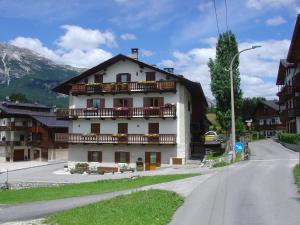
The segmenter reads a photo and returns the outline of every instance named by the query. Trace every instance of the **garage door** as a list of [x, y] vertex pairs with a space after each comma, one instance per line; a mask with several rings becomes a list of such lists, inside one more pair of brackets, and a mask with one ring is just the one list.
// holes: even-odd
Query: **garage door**
[[24, 161], [24, 149], [17, 149], [19, 150], [14, 150], [14, 161]]

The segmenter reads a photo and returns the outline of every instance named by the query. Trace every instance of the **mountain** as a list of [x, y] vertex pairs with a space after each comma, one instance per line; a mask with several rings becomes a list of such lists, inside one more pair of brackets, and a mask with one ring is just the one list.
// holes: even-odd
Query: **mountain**
[[77, 75], [83, 71], [82, 69], [57, 64], [50, 60], [45, 58], [30, 50], [7, 44], [0, 44], [0, 99], [3, 99], [13, 93], [23, 93], [29, 101], [36, 102], [48, 105], [56, 105], [60, 107], [68, 105], [68, 97], [53, 92], [51, 89], [63, 81]]

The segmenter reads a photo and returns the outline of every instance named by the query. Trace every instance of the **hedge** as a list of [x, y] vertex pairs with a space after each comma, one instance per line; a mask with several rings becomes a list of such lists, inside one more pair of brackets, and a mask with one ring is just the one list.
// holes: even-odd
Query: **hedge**
[[290, 144], [298, 144], [300, 141], [300, 136], [299, 134], [285, 133], [282, 133], [278, 134], [278, 137], [280, 141]]

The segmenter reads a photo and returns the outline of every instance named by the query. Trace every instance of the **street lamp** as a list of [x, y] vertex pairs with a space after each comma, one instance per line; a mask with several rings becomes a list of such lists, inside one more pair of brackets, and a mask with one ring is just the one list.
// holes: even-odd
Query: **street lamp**
[[235, 145], [236, 136], [235, 131], [235, 119], [234, 102], [234, 97], [233, 80], [233, 69], [232, 71], [233, 64], [236, 58], [243, 52], [254, 49], [261, 47], [262, 46], [256, 45], [255, 45], [250, 48], [244, 49], [235, 54], [232, 59], [230, 65], [230, 73], [231, 91], [231, 121], [232, 135], [232, 139], [233, 157], [233, 161], [234, 161], [236, 156], [234, 147]]

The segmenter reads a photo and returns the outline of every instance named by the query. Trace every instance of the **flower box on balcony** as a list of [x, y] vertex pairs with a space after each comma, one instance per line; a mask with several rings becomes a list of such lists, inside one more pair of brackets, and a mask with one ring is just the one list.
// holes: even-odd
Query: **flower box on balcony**
[[114, 106], [113, 111], [127, 111], [130, 109], [127, 107], [115, 107]]
[[92, 111], [93, 112], [98, 110], [98, 109], [93, 107], [91, 108], [86, 108], [82, 110], [85, 112], [91, 112]]
[[94, 137], [97, 135], [94, 133], [82, 133], [82, 136], [87, 137]]
[[159, 110], [160, 109], [159, 105], [158, 107], [156, 106], [157, 107], [153, 106], [147, 106], [149, 107], [144, 107], [144, 110]]
[[156, 84], [156, 81], [138, 81], [139, 84], [150, 85]]
[[123, 133], [125, 134], [119, 133], [117, 134], [112, 134], [113, 137], [126, 137], [129, 135], [127, 134]]
[[149, 137], [159, 137], [159, 134], [151, 133], [147, 134], [144, 134], [144, 136]]

